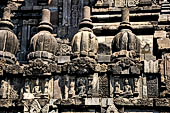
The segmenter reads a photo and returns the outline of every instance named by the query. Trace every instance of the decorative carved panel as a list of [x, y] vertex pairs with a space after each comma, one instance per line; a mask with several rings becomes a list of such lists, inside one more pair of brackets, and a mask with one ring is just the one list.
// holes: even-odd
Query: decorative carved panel
[[107, 75], [106, 74], [104, 75], [100, 75], [99, 78], [99, 94], [102, 98], [103, 97], [109, 96], [109, 79]]
[[158, 91], [159, 93], [158, 84], [158, 77], [155, 75], [148, 75], [147, 78], [147, 90], [148, 96], [149, 98], [158, 97], [159, 95]]
[[111, 74], [110, 79], [110, 96], [117, 97], [126, 97], [124, 98], [131, 97], [138, 97], [139, 93], [139, 79], [138, 77], [134, 77], [132, 78], [126, 77], [128, 75], [123, 76], [125, 77], [118, 76], [112, 76]]

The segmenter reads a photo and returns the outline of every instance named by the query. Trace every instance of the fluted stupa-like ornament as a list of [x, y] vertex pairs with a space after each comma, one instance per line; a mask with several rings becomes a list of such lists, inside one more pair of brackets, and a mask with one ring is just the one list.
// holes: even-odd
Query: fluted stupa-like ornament
[[84, 16], [81, 23], [80, 24], [78, 33], [75, 34], [72, 40], [72, 43], [71, 41], [73, 55], [77, 57], [78, 56], [84, 56], [95, 57], [97, 54], [98, 47], [98, 43], [97, 39], [92, 30], [93, 26], [92, 21], [90, 18], [90, 7], [88, 6], [84, 6], [84, 11], [83, 16]]
[[14, 34], [12, 30], [14, 26], [11, 22], [11, 11], [7, 6], [5, 9], [4, 7], [4, 11], [2, 19], [0, 22], [0, 57], [4, 57], [4, 58], [9, 60], [6, 60], [10, 62], [8, 63], [15, 63], [16, 60], [15, 55], [17, 53], [19, 45], [19, 42], [16, 35]]
[[134, 52], [139, 53], [140, 51], [140, 41], [137, 37], [132, 31], [132, 29], [129, 22], [129, 9], [127, 8], [123, 8], [122, 11], [122, 21], [119, 27], [119, 32], [114, 38], [112, 42], [112, 51], [113, 53], [116, 52], [123, 50], [132, 51], [136, 51]]
[[47, 9], [43, 9], [42, 14], [42, 20], [39, 25], [38, 30], [39, 28], [39, 32], [32, 37], [30, 45], [32, 47], [30, 47], [31, 52], [40, 51], [44, 51], [55, 54], [56, 53], [58, 44], [56, 38], [51, 34], [52, 30], [53, 30], [52, 25], [50, 22], [50, 10]]

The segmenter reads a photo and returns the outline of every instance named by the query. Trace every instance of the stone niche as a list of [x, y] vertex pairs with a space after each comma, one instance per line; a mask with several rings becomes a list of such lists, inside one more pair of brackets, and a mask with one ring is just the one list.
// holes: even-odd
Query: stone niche
[[141, 83], [141, 79], [139, 79], [139, 76], [136, 76], [130, 77], [127, 75], [120, 75], [122, 76], [116, 75], [111, 75], [110, 78], [110, 96], [113, 97], [122, 97], [126, 98], [133, 97], [138, 97], [142, 93], [140, 88], [139, 83]]
[[24, 81], [23, 83], [22, 78], [17, 78], [19, 77], [14, 78], [10, 78], [6, 77], [2, 79], [0, 79], [0, 98], [3, 99], [16, 99], [20, 98], [22, 91], [23, 85], [24, 87]]
[[27, 78], [25, 79], [24, 90], [23, 98], [26, 99], [37, 99], [42, 98], [44, 99], [53, 98], [53, 78], [51, 77], [46, 78], [42, 77], [44, 78]]
[[79, 98], [82, 97], [91, 97], [98, 96], [99, 88], [99, 81], [98, 74], [96, 73], [93, 74], [88, 76], [73, 76], [75, 75], [70, 76], [66, 75], [62, 76], [58, 75], [59, 76], [55, 76], [54, 81], [54, 98], [57, 99], [65, 99], [65, 100], [77, 97]]

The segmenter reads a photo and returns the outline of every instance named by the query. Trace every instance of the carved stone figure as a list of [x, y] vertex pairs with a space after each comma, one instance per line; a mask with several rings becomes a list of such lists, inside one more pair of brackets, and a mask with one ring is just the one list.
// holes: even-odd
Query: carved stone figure
[[129, 84], [129, 82], [126, 78], [125, 83], [125, 84], [123, 88], [123, 93], [125, 97], [130, 96], [134, 95], [133, 94], [132, 92], [132, 88]]
[[127, 8], [123, 8], [122, 11], [122, 22], [120, 26], [119, 27], [119, 31], [120, 31], [114, 38], [112, 42], [112, 51], [113, 53], [116, 52], [123, 50], [132, 51], [134, 51], [139, 54], [140, 52], [140, 41], [132, 31], [131, 29], [132, 29], [129, 22], [129, 9]]
[[7, 98], [8, 96], [8, 87], [9, 89], [8, 82], [6, 80], [2, 80], [1, 83], [2, 96], [2, 98]]
[[95, 57], [96, 53], [97, 55], [98, 46], [98, 42], [96, 37], [93, 33], [92, 29], [93, 27], [90, 17], [90, 7], [86, 6], [84, 8], [84, 18], [80, 24], [80, 29], [78, 33], [74, 35], [74, 36], [71, 43], [72, 47], [72, 51], [74, 56], [86, 56]]
[[138, 83], [138, 78], [134, 78], [134, 85], [135, 83], [134, 88], [134, 95], [138, 95], [139, 93], [139, 91], [138, 86], [139, 88]]
[[85, 83], [86, 83], [85, 79], [79, 78], [78, 83], [78, 96], [87, 96], [86, 91], [87, 93], [86, 89], [86, 87]]
[[31, 81], [27, 78], [25, 81], [25, 85], [24, 90], [25, 93], [31, 93], [30, 82]]
[[69, 87], [70, 83], [69, 85], [70, 81], [68, 76], [65, 77], [64, 88], [64, 96], [66, 100], [68, 99], [69, 95]]
[[120, 88], [120, 83], [119, 85], [118, 80], [115, 84], [115, 92], [114, 93], [117, 98], [120, 94], [121, 93]]
[[89, 78], [91, 79], [88, 79], [88, 96], [92, 96], [93, 90], [93, 79]]
[[41, 90], [39, 82], [40, 82], [38, 78], [37, 79], [35, 83], [35, 85], [32, 92], [36, 94], [42, 93], [41, 92]]
[[72, 80], [70, 84], [69, 97], [71, 97], [71, 98], [75, 96], [75, 82], [73, 81]]
[[47, 94], [48, 94], [49, 81], [49, 79], [47, 77], [45, 80], [44, 89], [44, 93]]

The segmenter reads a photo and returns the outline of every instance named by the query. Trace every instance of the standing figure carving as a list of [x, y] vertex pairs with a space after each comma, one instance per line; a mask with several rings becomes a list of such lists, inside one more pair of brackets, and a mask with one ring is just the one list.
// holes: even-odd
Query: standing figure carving
[[39, 83], [40, 82], [38, 78], [37, 79], [35, 83], [35, 85], [32, 92], [37, 94], [40, 93], [41, 93], [41, 89]]
[[30, 84], [29, 79], [26, 79], [25, 82], [25, 87], [24, 92], [27, 93], [31, 93]]

